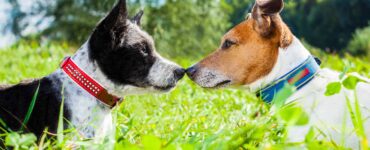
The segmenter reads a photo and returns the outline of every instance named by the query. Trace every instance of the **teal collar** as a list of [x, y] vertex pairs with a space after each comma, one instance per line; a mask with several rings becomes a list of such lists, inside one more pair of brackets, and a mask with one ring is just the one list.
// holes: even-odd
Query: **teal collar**
[[[290, 86], [288, 87], [293, 87], [296, 91], [302, 88], [314, 78], [318, 72], [320, 68], [321, 61], [319, 59], [315, 58], [312, 55], [308, 58], [302, 63], [291, 71], [280, 78], [276, 80], [261, 90], [257, 93], [257, 96], [267, 103], [270, 103], [277, 99], [277, 96], [285, 87]], [[279, 99], [287, 99], [295, 93], [293, 92], [288, 92], [287, 94], [282, 94], [285, 96], [281, 97], [280, 95]]]

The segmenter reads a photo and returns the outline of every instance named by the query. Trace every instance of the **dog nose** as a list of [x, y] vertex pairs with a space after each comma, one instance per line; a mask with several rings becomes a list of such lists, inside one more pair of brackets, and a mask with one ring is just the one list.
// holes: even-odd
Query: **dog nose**
[[183, 78], [186, 72], [185, 69], [179, 68], [180, 69], [175, 69], [174, 72], [175, 79], [176, 78], [179, 80]]
[[187, 75], [192, 78], [195, 74], [197, 71], [197, 67], [195, 66], [193, 66], [189, 68], [186, 70]]

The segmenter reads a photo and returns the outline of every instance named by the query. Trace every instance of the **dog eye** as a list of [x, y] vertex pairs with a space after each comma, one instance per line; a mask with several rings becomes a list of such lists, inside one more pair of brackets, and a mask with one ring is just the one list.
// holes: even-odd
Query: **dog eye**
[[151, 50], [150, 51], [150, 47], [148, 46], [143, 46], [145, 47], [141, 48], [141, 52], [145, 55], [149, 55]]
[[236, 44], [236, 42], [229, 40], [225, 40], [222, 46], [222, 49], [227, 49]]

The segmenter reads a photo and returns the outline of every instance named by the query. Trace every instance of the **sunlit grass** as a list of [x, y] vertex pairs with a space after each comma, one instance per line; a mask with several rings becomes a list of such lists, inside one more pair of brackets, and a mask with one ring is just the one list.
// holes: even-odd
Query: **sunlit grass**
[[[116, 117], [116, 125], [115, 144], [108, 140], [98, 144], [91, 141], [84, 141], [76, 142], [82, 146], [89, 146], [99, 149], [114, 146], [118, 149], [235, 149], [242, 147], [246, 149], [283, 149], [287, 147], [313, 147], [338, 148], [329, 142], [322, 142], [314, 139], [312, 135], [308, 135], [310, 140], [302, 143], [285, 143], [285, 129], [281, 119], [269, 111], [269, 106], [251, 94], [239, 89], [206, 90], [195, 85], [186, 77], [172, 93], [160, 95], [127, 96], [121, 106], [113, 110]], [[8, 48], [0, 49], [0, 83], [16, 83], [24, 79], [42, 77], [56, 70], [64, 57], [74, 52], [67, 44], [46, 43], [41, 45], [35, 42], [24, 42]], [[347, 56], [346, 59], [316, 52], [323, 61], [325, 66], [341, 71], [346, 65], [350, 65], [350, 70], [359, 72], [369, 77], [370, 65], [360, 59]], [[25, 135], [12, 134], [1, 135], [3, 137], [19, 139], [23, 138], [33, 140], [33, 142], [23, 145], [23, 149], [34, 148], [45, 149], [70, 148], [76, 146], [66, 141], [70, 140], [75, 136], [59, 136], [57, 141], [42, 140], [38, 143], [34, 143], [34, 139]], [[174, 60], [184, 66], [189, 66], [196, 61], [183, 58]], [[18, 147], [22, 149], [22, 144]]]
[[0, 83], [17, 83], [22, 80], [30, 78], [39, 78], [49, 74], [58, 68], [60, 63], [65, 56], [72, 53], [74, 48], [69, 47], [67, 43], [60, 43], [56, 44], [50, 43], [45, 43], [41, 44], [37, 42], [21, 42], [8, 48], [0, 49]]

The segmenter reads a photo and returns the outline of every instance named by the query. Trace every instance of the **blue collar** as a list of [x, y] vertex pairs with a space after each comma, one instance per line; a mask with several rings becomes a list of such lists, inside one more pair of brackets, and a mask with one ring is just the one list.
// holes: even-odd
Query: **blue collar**
[[[281, 91], [287, 86], [293, 87], [296, 91], [302, 88], [303, 87], [313, 79], [318, 72], [320, 68], [321, 61], [319, 59], [315, 58], [311, 56], [304, 61], [304, 62], [294, 69], [280, 78], [276, 80], [269, 85], [264, 88], [257, 93], [257, 96], [267, 103], [269, 103], [273, 102], [276, 98], [277, 94]], [[279, 97], [279, 99], [283, 99], [285, 100], [289, 98], [294, 92], [289, 93], [289, 91], [287, 95], [285, 93], [283, 97]]]

